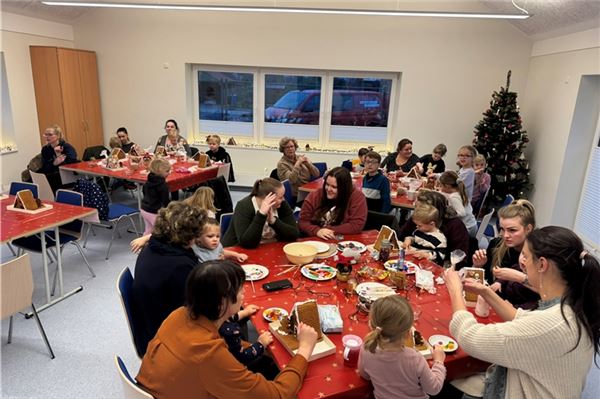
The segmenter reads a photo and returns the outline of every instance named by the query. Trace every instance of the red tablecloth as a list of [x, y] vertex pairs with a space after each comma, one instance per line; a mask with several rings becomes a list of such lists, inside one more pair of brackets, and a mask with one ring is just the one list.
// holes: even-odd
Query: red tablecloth
[[[62, 170], [75, 172], [88, 175], [113, 177], [142, 184], [147, 181], [147, 170], [141, 166], [140, 169], [133, 171], [126, 167], [116, 170], [111, 170], [97, 164], [98, 160], [97, 161], [82, 162], [64, 165], [60, 167]], [[172, 170], [166, 180], [171, 192], [198, 184], [216, 177], [218, 170], [218, 166], [213, 166], [205, 168], [201, 168], [196, 171], [189, 173], [178, 172], [177, 169], [182, 168], [186, 169], [197, 164], [197, 163], [179, 162], [172, 165]]]
[[[359, 376], [357, 370], [343, 366], [341, 336], [351, 333], [363, 337], [370, 331], [367, 324], [368, 316], [360, 316], [356, 322], [348, 317], [356, 311], [356, 294], [348, 298], [343, 292], [346, 284], [335, 279], [321, 282], [312, 281], [293, 271], [280, 276], [275, 275], [286, 268], [276, 266], [289, 263], [283, 252], [284, 243], [263, 244], [255, 250], [233, 249], [248, 254], [249, 258], [246, 263], [263, 265], [269, 268], [270, 274], [264, 279], [254, 283], [255, 293], [250, 283], [246, 283], [245, 304], [256, 304], [263, 308], [251, 319], [259, 332], [268, 330], [268, 323], [262, 316], [262, 310], [275, 306], [290, 310], [295, 302], [311, 299], [316, 299], [319, 304], [334, 304], [339, 305], [344, 324], [343, 334], [327, 334], [337, 348], [337, 353], [311, 362], [306, 377], [298, 398], [360, 398], [369, 397], [371, 390], [370, 384]], [[406, 295], [413, 307], [419, 306], [422, 310], [421, 317], [415, 323], [415, 327], [427, 338], [435, 333], [449, 335], [448, 325], [451, 318], [451, 308], [447, 291], [443, 285], [437, 287], [437, 294], [419, 293], [414, 289], [407, 291], [400, 291], [400, 295]], [[454, 353], [448, 354], [445, 363], [448, 370], [448, 379], [466, 376], [485, 369], [487, 364], [470, 357], [460, 348]], [[275, 339], [270, 349], [277, 364], [281, 367], [285, 366], [291, 357], [284, 347]], [[294, 284], [294, 288], [269, 293], [263, 290], [262, 283], [287, 278]], [[370, 231], [359, 235], [344, 237], [348, 240], [355, 240], [369, 245], [375, 241], [378, 232]], [[354, 271], [365, 265], [382, 269], [381, 263], [372, 259], [368, 250], [362, 256], [358, 265], [354, 265]], [[335, 266], [334, 257], [314, 262]], [[435, 273], [441, 272], [440, 268], [421, 260], [423, 266], [432, 266]], [[480, 319], [481, 323], [499, 319], [493, 315], [486, 319]]]

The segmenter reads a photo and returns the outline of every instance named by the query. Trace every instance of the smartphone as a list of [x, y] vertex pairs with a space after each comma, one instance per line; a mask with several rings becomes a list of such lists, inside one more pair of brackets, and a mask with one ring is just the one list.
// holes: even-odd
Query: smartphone
[[263, 284], [263, 286], [264, 290], [269, 292], [273, 291], [280, 290], [293, 287], [292, 286], [292, 284], [290, 280], [286, 279], [282, 279], [282, 280], [273, 281], [268, 283]]

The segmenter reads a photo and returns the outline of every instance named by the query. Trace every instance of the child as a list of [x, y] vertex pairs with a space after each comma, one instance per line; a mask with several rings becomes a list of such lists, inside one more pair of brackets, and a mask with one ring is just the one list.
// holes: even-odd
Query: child
[[206, 153], [209, 157], [212, 162], [230, 163], [230, 168], [228, 182], [233, 182], [235, 181], [232, 162], [230, 156], [223, 147], [220, 147], [221, 140], [219, 135], [214, 134], [207, 136], [206, 142], [208, 143], [209, 149]]
[[439, 225], [440, 219], [438, 209], [428, 204], [421, 204], [415, 208], [412, 219], [416, 226], [416, 230], [413, 232], [413, 236], [406, 237], [404, 244], [405, 249], [412, 247], [417, 250], [416, 256], [423, 254], [436, 263], [441, 265], [445, 257], [445, 253], [447, 248], [447, 241], [445, 236], [439, 229]]
[[191, 247], [201, 263], [209, 260], [224, 259], [230, 259], [241, 263], [248, 259], [248, 255], [229, 250], [224, 249], [220, 241], [220, 237], [221, 235], [219, 222], [213, 218], [209, 218], [203, 228], [202, 234]]
[[442, 158], [444, 157], [447, 151], [447, 146], [443, 144], [439, 144], [434, 147], [432, 154], [425, 155], [418, 160], [417, 165], [420, 174], [424, 176], [429, 176], [435, 173], [441, 173], [445, 171], [445, 163]]
[[364, 169], [365, 175], [362, 184], [362, 191], [366, 198], [367, 202], [368, 210], [385, 213], [389, 213], [391, 209], [390, 183], [386, 176], [378, 169], [381, 161], [381, 156], [378, 152], [370, 151], [364, 157]]
[[207, 186], [202, 186], [197, 189], [191, 197], [184, 201], [196, 208], [205, 209], [209, 218], [215, 218], [218, 210], [214, 205], [214, 197], [215, 195], [213, 189]]
[[431, 395], [436, 395], [441, 391], [446, 375], [446, 369], [444, 365], [445, 354], [441, 345], [435, 345], [432, 356], [433, 362], [431, 370], [422, 354], [413, 348], [405, 347], [405, 343], [410, 337], [414, 319], [413, 311], [409, 303], [402, 297], [394, 295], [378, 299], [371, 306], [369, 321], [369, 325], [372, 330], [365, 338], [365, 342], [360, 351], [358, 366], [359, 373], [362, 377], [371, 381], [374, 388], [374, 395], [377, 399], [400, 398], [427, 398]]
[[486, 193], [489, 189], [491, 184], [491, 178], [489, 174], [485, 172], [486, 166], [486, 159], [482, 154], [478, 154], [474, 159], [473, 164], [475, 173], [473, 195], [471, 201], [472, 207], [474, 212], [478, 212], [481, 208], [484, 197]]
[[156, 158], [149, 165], [149, 172], [147, 180], [142, 189], [143, 195], [140, 212], [145, 223], [144, 235], [151, 233], [153, 227], [158, 213], [159, 209], [167, 206], [169, 202], [169, 189], [166, 183], [166, 178], [170, 172], [171, 166], [169, 162], [163, 158]]
[[364, 166], [365, 158], [366, 154], [370, 152], [371, 151], [367, 148], [360, 148], [358, 152], [358, 158], [352, 161], [353, 167], [353, 171], [356, 172], [361, 172], [364, 170], [365, 164]]
[[440, 191], [448, 198], [448, 203], [452, 206], [465, 225], [471, 237], [475, 237], [477, 230], [477, 224], [471, 205], [468, 201], [464, 183], [460, 181], [457, 173], [453, 171], [446, 171], [441, 176], [439, 180], [440, 186]]
[[109, 142], [109, 146], [112, 151], [115, 148], [122, 148], [122, 146], [121, 142], [119, 138], [115, 136], [114, 136], [110, 138]]
[[473, 160], [477, 154], [477, 150], [472, 146], [466, 145], [461, 147], [458, 152], [458, 158], [457, 165], [460, 166], [460, 170], [458, 171], [459, 179], [464, 183], [467, 195], [468, 201], [471, 202], [473, 194], [475, 174], [473, 167]]

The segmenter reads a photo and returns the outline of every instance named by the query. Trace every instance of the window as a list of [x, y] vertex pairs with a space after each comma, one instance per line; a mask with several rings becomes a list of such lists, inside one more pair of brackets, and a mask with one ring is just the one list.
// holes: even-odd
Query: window
[[2, 111], [0, 137], [0, 153], [3, 153], [16, 151], [16, 144], [12, 110], [8, 83], [5, 64], [4, 53], [0, 51], [0, 62], [1, 96], [1, 105]]
[[574, 231], [590, 246], [595, 249], [596, 255], [600, 254], [600, 218], [600, 201], [597, 200], [600, 198], [600, 121], [599, 119], [596, 134], [594, 142], [598, 144], [592, 149], [586, 176], [575, 223]]
[[360, 143], [388, 146], [391, 128], [390, 117], [399, 75], [389, 73], [344, 73], [329, 71], [306, 71], [273, 69], [194, 66], [193, 71], [198, 80], [194, 95], [199, 111], [195, 119], [197, 136], [202, 137], [209, 133], [217, 132], [254, 143], [275, 145], [281, 137], [290, 136], [321, 148], [355, 146]]

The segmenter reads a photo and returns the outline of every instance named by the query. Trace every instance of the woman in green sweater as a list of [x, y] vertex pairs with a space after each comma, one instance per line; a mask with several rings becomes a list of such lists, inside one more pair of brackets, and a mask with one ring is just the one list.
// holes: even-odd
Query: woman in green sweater
[[261, 243], [277, 241], [295, 241], [299, 235], [298, 227], [291, 208], [284, 199], [285, 189], [280, 181], [272, 178], [265, 178], [256, 181], [250, 194], [238, 202], [235, 208], [231, 223], [222, 240], [223, 247], [239, 245], [244, 248], [256, 248]]

